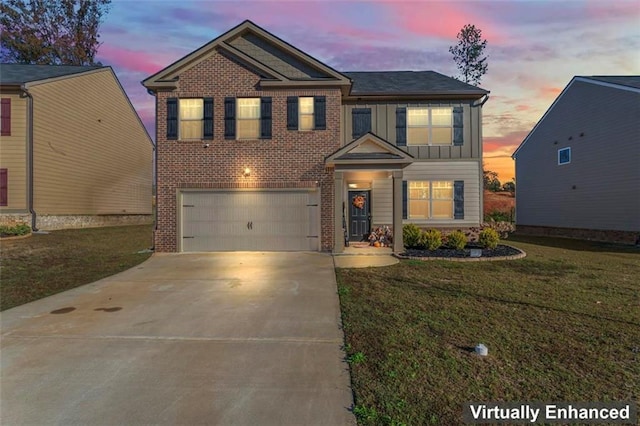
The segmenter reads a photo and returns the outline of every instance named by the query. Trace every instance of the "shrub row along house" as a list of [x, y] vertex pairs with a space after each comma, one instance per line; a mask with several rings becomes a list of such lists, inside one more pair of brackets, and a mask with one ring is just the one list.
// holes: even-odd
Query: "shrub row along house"
[[0, 224], [30, 223], [33, 229], [55, 229], [142, 223], [150, 223], [152, 219], [152, 174], [153, 146], [150, 138], [128, 98], [110, 67], [61, 66], [12, 64], [0, 64]]
[[142, 82], [156, 98], [157, 122], [157, 225], [155, 243], [157, 251], [304, 250], [343, 251], [346, 241], [362, 240], [376, 227], [389, 226], [394, 232], [393, 251], [402, 251], [402, 223], [414, 223], [424, 227], [455, 229], [479, 226], [482, 218], [482, 106], [489, 92], [434, 72], [338, 72], [247, 20]]

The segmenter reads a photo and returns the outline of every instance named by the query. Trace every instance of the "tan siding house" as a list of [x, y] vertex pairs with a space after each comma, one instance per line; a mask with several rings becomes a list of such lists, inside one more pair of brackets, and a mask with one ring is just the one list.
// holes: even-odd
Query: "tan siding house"
[[0, 149], [0, 168], [6, 169], [7, 205], [0, 208], [2, 222], [28, 221], [35, 229], [54, 229], [141, 223], [149, 223], [152, 216], [152, 193], [153, 143], [110, 67], [90, 67], [1, 64], [1, 98], [11, 100], [11, 134], [1, 136]]
[[518, 232], [632, 243], [640, 242], [640, 76], [599, 76], [595, 77], [574, 77], [525, 139], [513, 156], [516, 162], [516, 220]]

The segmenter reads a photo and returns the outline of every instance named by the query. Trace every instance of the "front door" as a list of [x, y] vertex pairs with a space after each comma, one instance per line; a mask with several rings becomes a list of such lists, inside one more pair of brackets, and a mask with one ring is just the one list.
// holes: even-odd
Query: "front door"
[[366, 241], [368, 238], [370, 230], [370, 191], [349, 191], [349, 241]]

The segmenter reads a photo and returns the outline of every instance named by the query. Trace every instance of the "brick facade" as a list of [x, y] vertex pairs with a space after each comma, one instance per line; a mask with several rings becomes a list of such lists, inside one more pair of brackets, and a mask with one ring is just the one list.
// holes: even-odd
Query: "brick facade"
[[[155, 249], [160, 252], [177, 252], [177, 192], [181, 188], [319, 188], [321, 197], [321, 249], [329, 252], [333, 247], [333, 214], [334, 194], [333, 171], [324, 167], [324, 158], [339, 148], [341, 95], [339, 88], [294, 90], [288, 89], [265, 89], [260, 87], [260, 76], [241, 64], [215, 51], [210, 56], [180, 74], [177, 90], [157, 92], [157, 229], [155, 233]], [[171, 97], [214, 97], [214, 139], [205, 141], [166, 140], [166, 100]], [[267, 96], [272, 97], [272, 138], [256, 140], [224, 140], [224, 97], [256, 97]], [[326, 95], [326, 130], [306, 131], [287, 130], [287, 96], [313, 96]], [[245, 167], [251, 168], [251, 175], [245, 178], [242, 173]], [[205, 142], [209, 144], [208, 148], [203, 147]]]

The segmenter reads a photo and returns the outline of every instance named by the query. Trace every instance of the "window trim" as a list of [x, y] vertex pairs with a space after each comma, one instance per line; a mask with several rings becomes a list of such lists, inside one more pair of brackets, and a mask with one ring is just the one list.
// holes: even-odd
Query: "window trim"
[[[571, 147], [564, 147], [566, 148], [562, 148], [558, 149], [558, 153], [557, 162], [558, 165], [563, 165], [570, 164], [571, 162]], [[565, 153], [563, 152], [568, 152], [568, 161], [564, 161], [564, 162], [561, 161], [562, 153]]]
[[[405, 128], [406, 134], [406, 146], [428, 146], [441, 147], [454, 146], [454, 106], [406, 106], [406, 124]], [[434, 125], [432, 113], [434, 109], [448, 109], [450, 112], [450, 125]], [[427, 128], [427, 139], [426, 143], [412, 143], [409, 136], [409, 128]], [[433, 143], [433, 128], [451, 129], [450, 143]], [[427, 125], [410, 125], [410, 112], [413, 110], [423, 110], [427, 110]]]
[[[311, 131], [315, 130], [315, 96], [298, 96], [298, 131]], [[302, 98], [311, 100], [311, 113], [302, 113], [302, 106], [301, 102]], [[302, 129], [302, 121], [303, 123], [302, 117], [304, 116], [311, 117], [311, 127], [307, 129]]]
[[[198, 141], [204, 139], [204, 98], [190, 97], [186, 97], [184, 98], [178, 98], [178, 130], [178, 140], [189, 141]], [[181, 103], [184, 100], [201, 100], [201, 112], [202, 110], [201, 118], [183, 119], [181, 116], [182, 112]], [[182, 135], [182, 127], [181, 125], [183, 121], [187, 122], [191, 122], [200, 121], [200, 136], [195, 138], [184, 138]]]
[[[261, 97], [236, 97], [235, 106], [235, 122], [236, 140], [257, 140], [261, 139], [261, 122], [262, 118], [261, 109]], [[240, 100], [250, 100], [257, 100], [258, 106], [258, 118], [242, 118], [240, 114]], [[251, 120], [257, 120], [258, 125], [258, 129], [256, 137], [240, 137], [239, 133], [240, 133], [239, 129], [240, 121], [248, 121]]]
[[[455, 219], [455, 181], [443, 180], [409, 180], [407, 187], [407, 220], [418, 221], [446, 221]], [[433, 211], [434, 201], [451, 201], [451, 216], [446, 218], [442, 217], [433, 217]], [[434, 198], [433, 184], [436, 182], [448, 182], [451, 186], [451, 198]], [[411, 217], [411, 201], [424, 201], [428, 203], [428, 217]], [[412, 198], [411, 195], [412, 183], [428, 183], [428, 194], [427, 198]]]

